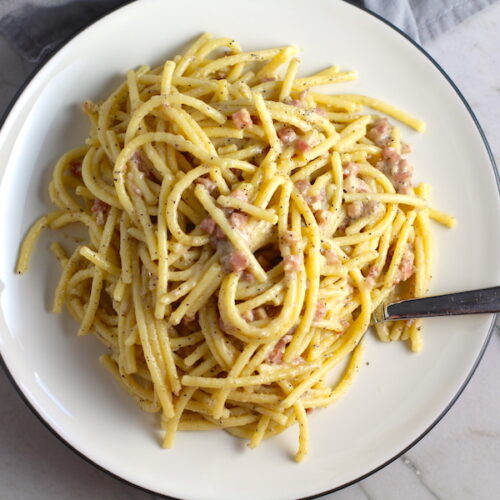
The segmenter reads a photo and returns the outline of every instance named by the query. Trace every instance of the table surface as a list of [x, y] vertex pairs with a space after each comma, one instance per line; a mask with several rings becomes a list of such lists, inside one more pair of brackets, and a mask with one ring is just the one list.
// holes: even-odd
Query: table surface
[[[408, 452], [385, 468], [355, 485], [323, 498], [331, 500], [427, 500], [431, 499], [486, 500], [500, 497], [500, 481], [497, 474], [500, 460], [500, 361], [500, 322], [498, 320], [490, 344], [473, 378], [455, 405], [432, 431]], [[10, 500], [94, 499], [142, 500], [160, 497], [124, 484], [91, 466], [67, 448], [46, 429], [24, 404], [4, 374], [0, 372], [0, 497]], [[500, 24], [500, 4], [496, 3], [435, 40], [426, 44], [425, 48], [443, 67], [465, 95], [483, 127], [498, 163], [500, 151], [500, 123], [498, 116], [500, 101]], [[0, 67], [10, 69], [0, 75], [0, 116], [33, 67], [21, 59], [0, 36]]]

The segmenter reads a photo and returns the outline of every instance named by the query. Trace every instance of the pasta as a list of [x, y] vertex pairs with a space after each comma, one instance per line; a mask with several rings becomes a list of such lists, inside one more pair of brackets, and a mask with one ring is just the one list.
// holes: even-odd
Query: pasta
[[[63, 268], [52, 307], [57, 313], [65, 306], [79, 323], [78, 335], [94, 334], [109, 350], [100, 360], [145, 411], [160, 413], [165, 447], [171, 447], [178, 430], [221, 429], [249, 441], [251, 447], [297, 423], [299, 428], [298, 462], [308, 451], [307, 413], [335, 402], [351, 384], [362, 358], [363, 339], [376, 308], [393, 299], [423, 296], [428, 289], [432, 263], [430, 219], [451, 227], [455, 219], [430, 207], [428, 184], [412, 185], [412, 168], [405, 156], [410, 151], [399, 130], [381, 112], [421, 132], [426, 124], [386, 103], [358, 94], [329, 95], [312, 92], [312, 87], [355, 79], [357, 73], [332, 67], [308, 77], [297, 77], [298, 63], [296, 46], [244, 52], [235, 40], [204, 35], [194, 42], [185, 53], [154, 69], [144, 66], [128, 72], [125, 81], [102, 103], [84, 102], [83, 109], [90, 121], [90, 132], [84, 146], [64, 154], [57, 164], [48, 190], [57, 209], [35, 222], [20, 249], [17, 273], [25, 272], [39, 232], [76, 223], [85, 226], [88, 236], [68, 253], [58, 242], [50, 246]], [[414, 352], [422, 348], [421, 320], [375, 324], [376, 335], [383, 341], [406, 340]], [[327, 378], [333, 367], [345, 363], [339, 382], [332, 385]]]

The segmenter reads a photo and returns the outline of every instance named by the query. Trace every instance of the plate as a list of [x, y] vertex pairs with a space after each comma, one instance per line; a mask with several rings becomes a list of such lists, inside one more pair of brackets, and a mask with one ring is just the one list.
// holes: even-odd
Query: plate
[[204, 499], [282, 499], [315, 496], [342, 487], [376, 470], [403, 452], [440, 419], [462, 390], [486, 346], [493, 319], [492, 315], [426, 320], [423, 353], [411, 354], [403, 344], [383, 344], [368, 333], [365, 362], [353, 387], [336, 405], [311, 414], [311, 451], [305, 462], [298, 466], [291, 458], [297, 444], [295, 427], [253, 450], [223, 432], [179, 433], [173, 450], [161, 449], [153, 418], [142, 413], [97, 362], [103, 348], [92, 338], [77, 338], [75, 324], [66, 315], [54, 316], [48, 310], [59, 271], [48, 249], [51, 234], [43, 236], [28, 273], [20, 278], [13, 273], [19, 242], [34, 219], [48, 210], [47, 187], [54, 161], [66, 150], [82, 144], [88, 125], [77, 109], [84, 98], [101, 99], [122, 79], [126, 70], [144, 63], [152, 65], [176, 54], [203, 31], [237, 39], [246, 50], [296, 43], [302, 50], [303, 74], [334, 64], [359, 71], [359, 81], [335, 86], [337, 92], [364, 93], [391, 102], [427, 121], [427, 133], [420, 135], [404, 128], [402, 133], [415, 150], [411, 157], [418, 179], [433, 184], [433, 205], [457, 217], [459, 225], [452, 231], [434, 227], [435, 256], [432, 294], [497, 285], [500, 281], [500, 201], [494, 169], [486, 142], [468, 106], [448, 78], [424, 52], [390, 26], [366, 12], [338, 0], [316, 0], [312, 9], [299, 0], [236, 0], [168, 2], [164, 0], [145, 0], [123, 7], [94, 24], [70, 41], [41, 69], [17, 99], [0, 133], [0, 256], [1, 304], [0, 349], [6, 368], [30, 406], [59, 437], [93, 463], [115, 475], [148, 490], [173, 497]]

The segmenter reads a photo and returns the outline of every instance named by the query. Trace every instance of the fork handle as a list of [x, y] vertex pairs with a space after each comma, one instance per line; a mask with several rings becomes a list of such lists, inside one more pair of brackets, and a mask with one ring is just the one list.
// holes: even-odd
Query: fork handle
[[441, 316], [461, 315], [500, 312], [500, 286], [495, 287], [428, 297], [406, 300], [389, 304], [384, 311], [384, 320], [408, 319]]

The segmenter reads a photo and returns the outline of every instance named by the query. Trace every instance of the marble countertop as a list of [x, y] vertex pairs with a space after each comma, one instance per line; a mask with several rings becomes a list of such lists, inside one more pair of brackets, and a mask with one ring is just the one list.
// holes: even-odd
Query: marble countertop
[[[488, 500], [500, 497], [500, 480], [498, 476], [500, 461], [500, 326], [499, 319], [483, 359], [471, 381], [457, 402], [437, 426], [407, 453], [385, 468], [353, 486], [324, 497], [330, 500], [426, 500], [436, 499], [471, 500]], [[4, 374], [0, 373], [0, 497], [7, 500], [50, 500], [62, 498], [87, 499], [145, 500], [158, 497], [122, 483], [91, 466], [67, 448], [46, 429], [24, 404]], [[500, 165], [500, 124], [498, 117], [500, 104], [500, 3], [496, 3], [425, 46], [426, 50], [439, 62], [465, 95], [483, 127], [496, 158]], [[8, 73], [2, 70], [0, 77], [0, 115], [23, 81], [33, 68], [13, 52], [4, 40], [0, 38], [0, 67], [9, 69]]]

